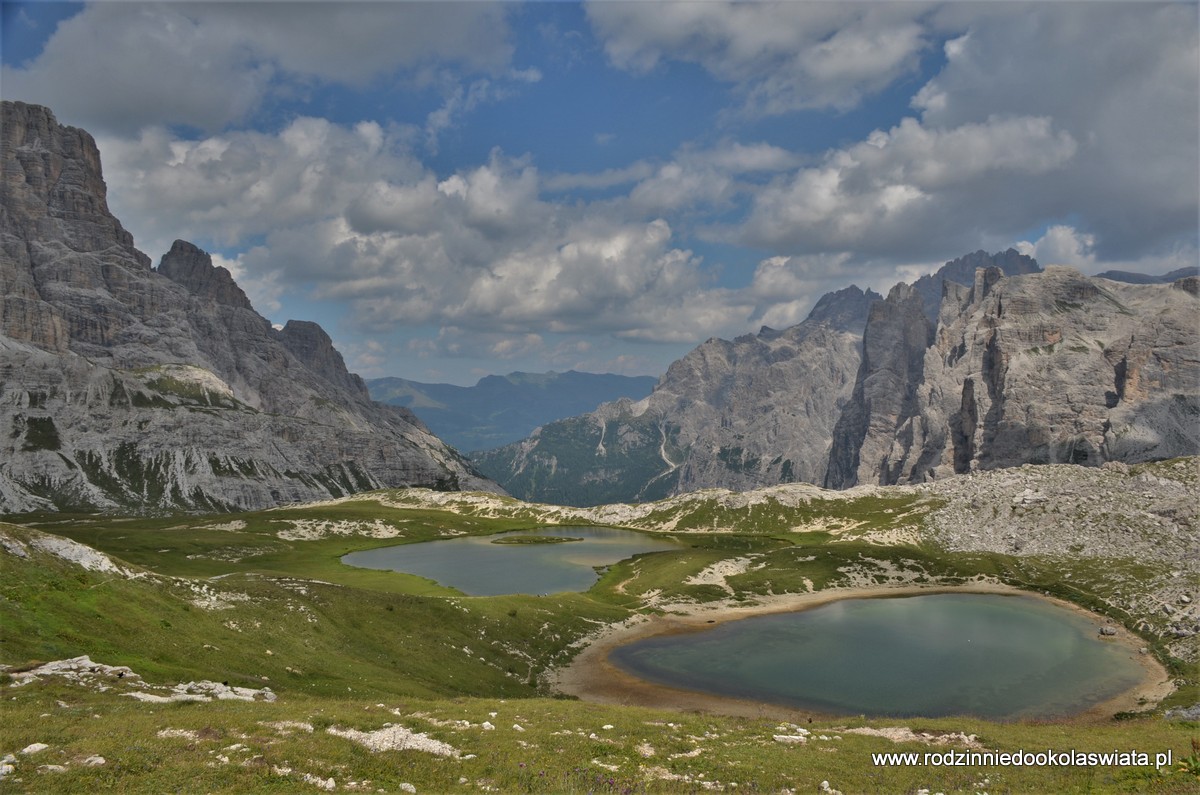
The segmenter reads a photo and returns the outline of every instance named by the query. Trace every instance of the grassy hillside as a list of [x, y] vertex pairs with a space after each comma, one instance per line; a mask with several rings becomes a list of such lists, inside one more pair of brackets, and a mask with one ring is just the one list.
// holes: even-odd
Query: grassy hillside
[[[1152, 632], [1143, 637], [1183, 685], [1163, 705], [1141, 714], [1074, 722], [995, 723], [973, 719], [906, 719], [737, 717], [584, 703], [555, 695], [546, 674], [569, 661], [591, 634], [618, 621], [690, 603], [753, 604], [775, 594], [877, 583], [960, 583], [980, 575], [1052, 593], [1107, 613], [1128, 628], [1145, 619], [1116, 609], [1111, 584], [1152, 580], [1158, 564], [1138, 560], [1078, 558], [1070, 567], [1057, 557], [945, 551], [921, 531], [940, 502], [905, 492], [759, 501], [747, 506], [720, 494], [606, 509], [609, 523], [674, 534], [688, 546], [611, 565], [583, 595], [470, 597], [414, 576], [343, 566], [342, 554], [372, 547], [581, 521], [569, 511], [485, 495], [450, 495], [415, 490], [374, 493], [331, 503], [237, 515], [146, 518], [95, 516], [24, 516], [0, 529], [0, 662], [4, 664], [0, 756], [11, 755], [0, 791], [204, 791], [569, 792], [818, 791], [823, 780], [842, 792], [1188, 792], [1200, 789], [1196, 771], [1136, 767], [876, 767], [871, 752], [961, 749], [1172, 752], [1175, 763], [1192, 755], [1200, 724], [1162, 719], [1162, 708], [1197, 701], [1196, 672]], [[32, 675], [40, 664], [83, 655], [93, 661], [74, 673]], [[48, 747], [24, 755], [34, 742]]]

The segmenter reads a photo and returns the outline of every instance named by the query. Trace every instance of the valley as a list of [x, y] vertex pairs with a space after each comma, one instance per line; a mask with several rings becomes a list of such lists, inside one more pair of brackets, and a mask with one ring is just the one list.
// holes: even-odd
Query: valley
[[[182, 781], [204, 791], [530, 791], [534, 792], [815, 791], [823, 780], [841, 791], [1189, 791], [1196, 778], [1144, 768], [885, 768], [872, 765], [871, 752], [952, 748], [1109, 750], [1129, 747], [1188, 756], [1196, 720], [1164, 719], [1164, 712], [1197, 702], [1196, 458], [1118, 468], [1028, 467], [956, 477], [917, 487], [865, 487], [837, 493], [799, 484], [739, 493], [712, 490], [652, 503], [583, 509], [526, 503], [493, 494], [391, 490], [257, 512], [209, 516], [21, 515], [0, 526], [5, 719], [0, 742], [12, 768], [0, 783], [33, 792], [65, 792], [108, 786], [144, 792]], [[596, 642], [656, 621], [709, 621], [868, 593], [929, 592], [963, 587], [1036, 592], [1088, 610], [1096, 633], [1106, 627], [1159, 668], [1156, 697], [1072, 720], [993, 722], [974, 717], [868, 718], [759, 706], [699, 712], [626, 698], [614, 704], [565, 696], [571, 664], [605, 648]], [[675, 539], [680, 549], [636, 556], [606, 568], [586, 592], [472, 597], [419, 576], [345, 566], [339, 559], [349, 552], [463, 536], [579, 525], [618, 526]], [[39, 667], [87, 655], [87, 662]], [[22, 755], [35, 742], [49, 747]]]
[[[441, 410], [460, 446], [509, 443], [465, 458], [404, 406], [379, 403], [316, 321], [267, 319], [232, 278], [240, 263], [177, 239], [155, 267], [109, 209], [96, 139], [39, 105], [5, 101], [0, 224], [0, 724], [0, 792], [781, 792], [1194, 792], [1200, 784], [1200, 635], [1197, 276], [1132, 285], [1038, 262], [1017, 250], [969, 254], [882, 295], [852, 285], [823, 295], [797, 325], [704, 342], [672, 364], [657, 383], [578, 373], [487, 377], [474, 390], [383, 378], [384, 399]], [[712, 696], [613, 673], [613, 645], [657, 633], [870, 598], [943, 595], [1013, 595], [1070, 610], [1074, 636], [1050, 630], [1043, 651], [1072, 636], [1135, 663], [1116, 687], [1024, 716], [951, 706], [940, 711], [871, 709]], [[875, 764], [873, 754], [933, 750], [1169, 753], [1171, 763], [942, 767]], [[450, 203], [466, 184], [458, 175], [428, 187]], [[647, 244], [666, 244], [668, 223], [651, 220]], [[421, 555], [441, 556], [438, 569], [409, 565]], [[615, 535], [637, 544], [596, 553]], [[491, 338], [489, 351], [504, 355], [513, 340]], [[844, 668], [878, 651], [852, 649]], [[546, 249], [580, 258], [575, 244]], [[534, 403], [556, 403], [554, 421]], [[537, 578], [563, 568], [567, 580]]]

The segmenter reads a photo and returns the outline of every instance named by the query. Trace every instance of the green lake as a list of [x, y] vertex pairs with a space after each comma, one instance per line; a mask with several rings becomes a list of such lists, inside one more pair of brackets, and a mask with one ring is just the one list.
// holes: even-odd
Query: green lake
[[651, 637], [614, 649], [609, 658], [626, 672], [662, 685], [828, 713], [895, 717], [969, 715], [1002, 720], [1061, 717], [1080, 713], [1139, 684], [1144, 672], [1126, 645], [1097, 638], [1098, 621], [1037, 598], [988, 594], [932, 594], [908, 597], [842, 600], [804, 611], [758, 616], [725, 623], [699, 631]]
[[[540, 594], [587, 590], [599, 579], [597, 569], [639, 554], [681, 548], [680, 543], [632, 531], [601, 527], [554, 527], [484, 536], [470, 536], [360, 551], [343, 556], [341, 562], [354, 566], [416, 574], [471, 595], [485, 596], [517, 593]], [[562, 543], [545, 543], [546, 539], [571, 539]], [[524, 536], [535, 543], [520, 543]]]

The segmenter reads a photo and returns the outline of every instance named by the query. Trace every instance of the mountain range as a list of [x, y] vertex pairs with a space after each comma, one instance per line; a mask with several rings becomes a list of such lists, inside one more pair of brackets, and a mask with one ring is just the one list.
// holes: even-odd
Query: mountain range
[[1138, 284], [1087, 276], [1061, 265], [1042, 269], [1033, 259], [1012, 249], [992, 255], [979, 251], [946, 264], [936, 273], [892, 289], [886, 298], [852, 287], [822, 297], [804, 322], [783, 331], [768, 329], [730, 341], [710, 339], [673, 364], [647, 399], [610, 402], [589, 413], [548, 424], [523, 441], [471, 456], [479, 468], [522, 499], [583, 505], [645, 501], [713, 486], [738, 490], [790, 482], [806, 482], [833, 488], [925, 482], [945, 475], [1029, 464], [1067, 462], [1093, 466], [1112, 460], [1131, 463], [1194, 453], [1200, 448], [1200, 361], [1197, 295], [1200, 279], [1191, 274], [1167, 283]]
[[178, 240], [155, 268], [108, 208], [98, 149], [88, 132], [59, 124], [49, 108], [17, 102], [3, 102], [3, 182], [0, 186], [0, 429], [0, 514], [36, 510], [109, 508], [237, 510], [332, 497], [387, 486], [415, 485], [442, 488], [498, 489], [404, 409], [372, 402], [363, 380], [349, 372], [327, 334], [315, 323], [292, 320], [278, 330], [256, 312], [229, 273], [193, 244]]
[[[1200, 447], [1200, 278], [1191, 272], [1170, 281], [1114, 272], [1101, 279], [1060, 266], [1042, 267], [1017, 251], [971, 253], [884, 296], [852, 286], [823, 296], [803, 323], [728, 340], [710, 339], [674, 363], [644, 398], [649, 381], [576, 373], [490, 377], [471, 388], [383, 379], [372, 384], [377, 397], [427, 412], [463, 450], [529, 432], [526, 438], [463, 458], [403, 405], [377, 403], [317, 323], [293, 320], [278, 329], [257, 313], [230, 275], [194, 244], [177, 240], [155, 268], [108, 208], [98, 149], [87, 132], [60, 124], [44, 106], [3, 102], [3, 182], [0, 186], [0, 429], [0, 513], [52, 510], [245, 510], [393, 486], [500, 491], [496, 481], [521, 498], [575, 505], [645, 501], [713, 486], [740, 490], [796, 481], [843, 489], [860, 484], [919, 483], [955, 474], [1037, 463], [1138, 462], [1196, 453]], [[587, 411], [612, 390], [625, 395]]]
[[540, 373], [513, 372], [506, 375], [488, 375], [470, 387], [438, 383], [424, 383], [393, 377], [367, 380], [366, 384], [374, 400], [410, 409], [440, 438], [458, 450], [467, 452], [490, 449], [522, 439], [542, 424], [594, 410], [599, 404], [627, 397], [636, 400], [649, 394], [658, 379], [648, 376], [627, 376], [569, 371]]

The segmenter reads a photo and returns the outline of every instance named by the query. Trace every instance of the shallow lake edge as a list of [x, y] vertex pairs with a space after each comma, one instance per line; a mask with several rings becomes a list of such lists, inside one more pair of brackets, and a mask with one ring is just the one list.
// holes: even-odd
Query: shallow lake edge
[[[817, 592], [761, 597], [756, 604], [676, 604], [663, 607], [671, 612], [660, 615], [640, 615], [619, 624], [610, 625], [594, 635], [570, 663], [550, 673], [547, 681], [555, 691], [596, 703], [696, 711], [743, 717], [768, 717], [783, 720], [856, 716], [808, 711], [760, 701], [727, 697], [653, 683], [625, 671], [610, 660], [610, 653], [618, 647], [652, 636], [702, 631], [723, 623], [760, 615], [801, 611], [846, 599], [890, 598], [944, 593], [1001, 595], [1039, 599], [1088, 618], [1098, 628], [1110, 622], [1107, 618], [1064, 600], [994, 582], [976, 582], [959, 586], [936, 585], [932, 586], [907, 585], [825, 589]], [[1144, 673], [1141, 683], [1078, 714], [1038, 722], [1069, 723], [1110, 719], [1117, 712], [1146, 710], [1170, 694], [1175, 686], [1168, 672], [1150, 652], [1140, 653], [1145, 644], [1142, 639], [1120, 626], [1117, 636], [1107, 637], [1104, 641], [1123, 645]]]

